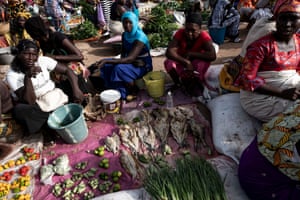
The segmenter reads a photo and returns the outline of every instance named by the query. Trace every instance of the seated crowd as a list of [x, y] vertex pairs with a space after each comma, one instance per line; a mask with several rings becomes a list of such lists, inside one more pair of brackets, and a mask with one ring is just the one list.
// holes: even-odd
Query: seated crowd
[[[240, 102], [245, 112], [252, 116], [264, 124], [251, 143], [244, 151], [240, 160], [238, 172], [240, 184], [250, 199], [261, 200], [277, 199], [282, 200], [295, 200], [300, 198], [300, 135], [299, 128], [300, 120], [299, 116], [300, 80], [300, 37], [298, 33], [300, 26], [300, 2], [296, 0], [277, 0], [271, 7], [271, 16], [266, 15], [252, 23], [246, 39], [243, 44], [241, 53], [233, 61], [231, 66], [227, 66], [227, 72], [234, 77], [230, 84], [240, 92]], [[123, 8], [125, 1], [118, 0], [113, 4], [118, 10], [119, 16], [113, 16], [121, 22], [122, 45], [120, 58], [108, 58], [102, 59], [88, 67], [84, 66], [82, 54], [70, 38], [62, 33], [51, 29], [40, 16], [29, 17], [23, 13], [17, 14], [14, 23], [21, 25], [15, 26], [10, 30], [19, 33], [20, 38], [7, 36], [12, 45], [12, 52], [15, 56], [10, 68], [4, 80], [0, 82], [1, 102], [0, 110], [2, 114], [12, 113], [13, 118], [22, 125], [28, 134], [40, 133], [42, 129], [47, 129], [47, 121], [49, 114], [61, 105], [72, 102], [86, 105], [85, 97], [87, 93], [98, 93], [105, 89], [114, 89], [119, 91], [124, 101], [131, 101], [136, 98], [138, 89], [134, 82], [153, 70], [149, 41], [147, 36], [139, 26], [139, 15], [132, 10]], [[185, 25], [176, 31], [166, 50], [164, 65], [166, 71], [175, 83], [172, 89], [183, 88], [189, 96], [201, 96], [206, 85], [205, 74], [210, 66], [217, 56], [212, 38], [207, 31], [202, 28], [201, 11], [188, 13], [185, 19]], [[212, 1], [213, 9], [209, 25], [216, 27], [226, 25], [227, 29], [226, 33], [232, 42], [239, 42], [239, 30], [240, 16], [231, 3], [225, 0]], [[245, 3], [238, 7], [247, 16], [255, 11], [256, 7], [245, 8]], [[227, 15], [224, 20], [220, 18], [218, 10], [226, 11]], [[1, 114], [0, 119], [1, 127], [5, 126]]]

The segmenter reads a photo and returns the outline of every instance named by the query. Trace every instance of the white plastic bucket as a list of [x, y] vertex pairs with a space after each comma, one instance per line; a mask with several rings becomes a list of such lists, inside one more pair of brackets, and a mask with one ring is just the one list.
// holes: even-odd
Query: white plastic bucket
[[121, 108], [121, 103], [120, 98], [121, 100], [121, 95], [119, 91], [118, 90], [108, 89], [110, 90], [106, 90], [101, 93], [100, 94], [100, 99], [103, 105], [104, 111], [107, 113], [119, 113]]

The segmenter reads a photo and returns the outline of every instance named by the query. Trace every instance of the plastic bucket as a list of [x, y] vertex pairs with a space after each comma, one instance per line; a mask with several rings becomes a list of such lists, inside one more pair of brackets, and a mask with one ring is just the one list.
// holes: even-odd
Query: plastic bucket
[[70, 143], [77, 143], [81, 142], [87, 138], [88, 134], [88, 129], [83, 114], [83, 108], [82, 106], [78, 104], [72, 103], [73, 104], [68, 104], [60, 107], [50, 114], [50, 115], [47, 122], [49, 127], [55, 130], [62, 137], [65, 142]]
[[149, 72], [143, 77], [144, 83], [145, 81], [146, 88], [148, 93], [151, 97], [156, 98], [160, 97], [164, 95], [165, 73], [161, 71], [152, 71], [154, 72]]
[[121, 103], [120, 98], [121, 100], [121, 95], [119, 91], [118, 90], [108, 89], [110, 90], [106, 90], [100, 93], [100, 99], [103, 105], [104, 111], [107, 113], [116, 113], [120, 112], [121, 107]]
[[219, 44], [219, 45], [224, 43], [224, 40], [226, 31], [226, 27], [222, 27], [224, 28], [211, 28], [207, 29], [209, 30], [210, 37], [211, 36], [213, 41], [218, 44]]

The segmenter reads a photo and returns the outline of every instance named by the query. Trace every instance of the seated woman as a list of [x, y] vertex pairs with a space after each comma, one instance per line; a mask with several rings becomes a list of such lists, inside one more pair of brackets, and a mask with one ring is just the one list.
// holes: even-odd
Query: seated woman
[[11, 19], [10, 24], [10, 29], [8, 34], [7, 32], [4, 36], [9, 46], [16, 46], [19, 42], [20, 40], [25, 39], [29, 39], [31, 38], [29, 34], [26, 31], [24, 26], [27, 19], [31, 16], [29, 12], [25, 12], [19, 12], [17, 13], [15, 18]]
[[95, 66], [101, 69], [100, 76], [104, 80], [106, 88], [111, 88], [119, 90], [121, 94], [122, 99], [130, 100], [134, 95], [135, 89], [134, 85], [134, 81], [142, 77], [153, 69], [152, 63], [152, 59], [150, 53], [150, 45], [147, 37], [143, 31], [139, 28], [138, 23], [138, 19], [134, 13], [129, 11], [124, 13], [122, 17], [122, 21], [125, 31], [122, 35], [122, 43], [121, 58], [117, 59], [103, 59], [96, 63]]
[[112, 3], [110, 10], [109, 31], [110, 29], [111, 36], [120, 35], [124, 32], [124, 31], [121, 19], [122, 15], [127, 11], [130, 11], [126, 4], [127, 4], [127, 0], [116, 0], [116, 1]]
[[201, 14], [199, 13], [190, 13], [186, 18], [185, 27], [177, 31], [174, 36], [172, 40], [169, 44], [167, 48], [166, 55], [167, 58], [164, 63], [165, 68], [168, 73], [172, 79], [176, 88], [183, 84], [189, 94], [193, 96], [198, 96], [202, 95], [203, 84], [205, 84], [204, 76], [212, 61], [216, 60], [216, 54], [211, 37], [209, 35], [206, 31], [201, 30], [202, 23]]
[[240, 14], [241, 20], [244, 21], [249, 21], [251, 15], [254, 11], [255, 9], [255, 5], [257, 1], [258, 0], [240, 0], [237, 5], [237, 8]]
[[[38, 41], [41, 49], [44, 56], [50, 57], [67, 66], [73, 70], [78, 77], [80, 89], [85, 93], [91, 92], [95, 92], [91, 86], [93, 84], [87, 84], [89, 74], [89, 70], [83, 65], [84, 58], [81, 52], [75, 45], [68, 37], [68, 36], [60, 32], [56, 31], [54, 32], [49, 29], [42, 18], [39, 16], [35, 16], [28, 19], [25, 24], [25, 28], [30, 35], [33, 39]], [[53, 79], [59, 87], [69, 88], [68, 91], [64, 91], [67, 93], [73, 92], [68, 82], [65, 77], [55, 74], [54, 73]]]
[[217, 0], [215, 4], [216, 5], [212, 5], [212, 11], [211, 15], [209, 19], [208, 26], [210, 28], [222, 28], [226, 27], [226, 31], [225, 36], [229, 38], [231, 42], [235, 43], [240, 42], [239, 34], [240, 16], [239, 12], [233, 7], [233, 0]]
[[300, 118], [300, 104], [298, 102], [264, 125], [262, 129], [250, 144], [244, 151], [240, 159], [238, 173], [240, 184], [250, 199], [257, 200], [298, 200], [300, 197], [300, 179], [299, 175], [300, 171], [300, 134], [299, 130]]
[[63, 16], [63, 10], [61, 6], [61, 2], [64, 2], [60, 0], [45, 0], [44, 3], [44, 5], [45, 11], [48, 17], [51, 17], [51, 21], [50, 21], [52, 26], [54, 27], [56, 31], [58, 31], [62, 28], [61, 27]]
[[280, 113], [293, 104], [295, 100], [299, 98], [300, 92], [299, 88], [300, 84], [300, 77], [298, 73], [300, 69], [300, 59], [298, 55], [300, 46], [300, 37], [296, 33], [300, 25], [300, 5], [293, 2], [291, 4], [287, 3], [280, 5], [275, 14], [276, 22], [276, 31], [266, 35], [252, 43], [248, 46], [246, 55], [243, 62], [243, 66], [235, 83], [242, 88], [240, 91], [240, 98], [241, 104], [245, 111], [254, 117], [264, 122], [268, 121]]
[[17, 122], [18, 122], [24, 126], [30, 134], [38, 132], [43, 126], [47, 124], [47, 120], [50, 113], [58, 107], [70, 101], [69, 98], [61, 89], [55, 87], [55, 83], [50, 78], [50, 71], [56, 71], [57, 73], [61, 73], [67, 76], [72, 88], [72, 96], [69, 96], [76, 102], [81, 103], [85, 97], [79, 88], [77, 82], [77, 77], [70, 68], [67, 68], [53, 59], [45, 56], [39, 56], [39, 48], [36, 43], [30, 40], [21, 40], [16, 49], [16, 55], [7, 74], [6, 79], [10, 88], [13, 92], [18, 103], [14, 106], [13, 115]]

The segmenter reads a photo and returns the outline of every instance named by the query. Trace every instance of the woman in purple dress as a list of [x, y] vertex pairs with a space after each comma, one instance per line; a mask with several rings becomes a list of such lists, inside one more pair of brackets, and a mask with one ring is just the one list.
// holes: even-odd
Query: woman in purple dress
[[[239, 178], [241, 186], [249, 197], [254, 200], [300, 200], [300, 130], [299, 132], [300, 124], [300, 96], [295, 87], [288, 90], [290, 91], [281, 94], [288, 96], [292, 103], [292, 105], [266, 123], [252, 142], [244, 151], [241, 157], [239, 167]], [[282, 2], [276, 16], [276, 23], [277, 31], [273, 32], [269, 38], [271, 45], [263, 47], [266, 49], [270, 46], [275, 48], [268, 55], [275, 56], [276, 60], [280, 60], [281, 47], [284, 40], [290, 47], [290, 58], [299, 57], [299, 50], [300, 46], [299, 39], [300, 36], [296, 33], [300, 25], [300, 2], [297, 0], [289, 0], [285, 2]], [[268, 51], [257, 51], [256, 55], [251, 54], [251, 58], [256, 57], [266, 56]], [[261, 46], [265, 44], [261, 42], [255, 42], [250, 45], [254, 45]], [[293, 70], [287, 67], [280, 70], [289, 72]], [[249, 71], [251, 68], [248, 61], [246, 67]], [[267, 36], [261, 38], [265, 41]], [[264, 87], [262, 87], [258, 92], [262, 91]], [[278, 68], [274, 67], [274, 70], [279, 70]], [[272, 93], [266, 93], [271, 95]]]

